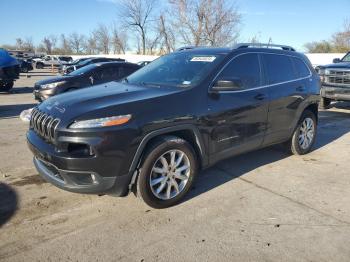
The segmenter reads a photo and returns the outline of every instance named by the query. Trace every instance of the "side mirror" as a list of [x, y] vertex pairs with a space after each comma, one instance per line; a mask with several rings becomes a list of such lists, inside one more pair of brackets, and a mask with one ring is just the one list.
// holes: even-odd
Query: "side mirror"
[[241, 90], [243, 86], [242, 83], [242, 81], [238, 78], [232, 78], [228, 79], [218, 79], [214, 84], [211, 90], [216, 92], [221, 91], [234, 91]]
[[333, 59], [333, 63], [340, 63], [342, 61], [338, 58], [334, 58], [336, 59]]

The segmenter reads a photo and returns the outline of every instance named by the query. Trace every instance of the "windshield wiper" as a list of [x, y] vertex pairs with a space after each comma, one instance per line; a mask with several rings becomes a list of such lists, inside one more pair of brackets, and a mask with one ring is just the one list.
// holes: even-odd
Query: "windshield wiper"
[[138, 84], [145, 86], [151, 86], [160, 88], [161, 87], [158, 83], [146, 82], [141, 82]]

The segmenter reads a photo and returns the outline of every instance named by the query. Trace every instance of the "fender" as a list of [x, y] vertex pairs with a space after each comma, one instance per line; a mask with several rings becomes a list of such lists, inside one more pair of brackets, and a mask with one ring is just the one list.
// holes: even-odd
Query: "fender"
[[147, 134], [142, 140], [139, 146], [138, 147], [130, 167], [129, 169], [129, 173], [134, 173], [138, 166], [140, 158], [141, 158], [143, 150], [144, 150], [147, 144], [151, 139], [161, 135], [164, 135], [172, 132], [179, 131], [189, 130], [189, 131], [193, 132], [200, 153], [199, 157], [201, 158], [202, 166], [207, 166], [209, 163], [208, 158], [203, 141], [203, 139], [197, 127], [193, 125], [189, 124], [185, 124], [181, 125], [178, 125], [161, 129], [155, 130]]

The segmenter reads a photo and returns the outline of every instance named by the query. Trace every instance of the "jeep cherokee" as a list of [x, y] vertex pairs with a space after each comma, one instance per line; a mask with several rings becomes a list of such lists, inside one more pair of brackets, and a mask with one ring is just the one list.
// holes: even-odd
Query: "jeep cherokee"
[[188, 192], [199, 170], [206, 168], [225, 158], [274, 144], [285, 143], [293, 154], [301, 155], [309, 152], [315, 140], [317, 127], [320, 80], [307, 58], [289, 46], [240, 44], [232, 48], [183, 48], [170, 54], [163, 56], [132, 74], [120, 83], [114, 82], [53, 97], [40, 104], [33, 110], [27, 137], [28, 144], [34, 155], [34, 163], [38, 171], [45, 179], [58, 187], [69, 191], [82, 193], [111, 194], [123, 197], [132, 190], [151, 207], [164, 208], [178, 203]]

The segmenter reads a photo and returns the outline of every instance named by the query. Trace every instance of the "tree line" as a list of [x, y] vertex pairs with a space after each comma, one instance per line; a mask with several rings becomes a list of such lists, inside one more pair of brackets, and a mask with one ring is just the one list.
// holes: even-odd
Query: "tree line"
[[316, 41], [304, 44], [306, 49], [309, 53], [345, 53], [350, 51], [350, 20], [345, 20], [344, 25], [342, 30], [333, 34], [329, 40]]
[[118, 19], [110, 25], [100, 24], [87, 35], [76, 32], [69, 34], [53, 35], [45, 36], [37, 46], [33, 44], [32, 38], [17, 38], [14, 46], [7, 45], [2, 47], [9, 49], [17, 49], [31, 51], [44, 52], [48, 54], [112, 54], [123, 54], [128, 50], [134, 51], [138, 54], [161, 54], [168, 53], [183, 45], [193, 45], [226, 46], [234, 44], [238, 37], [240, 28], [241, 16], [234, 2], [229, 0], [169, 0], [165, 1], [155, 0], [120, 0], [116, 2]]

